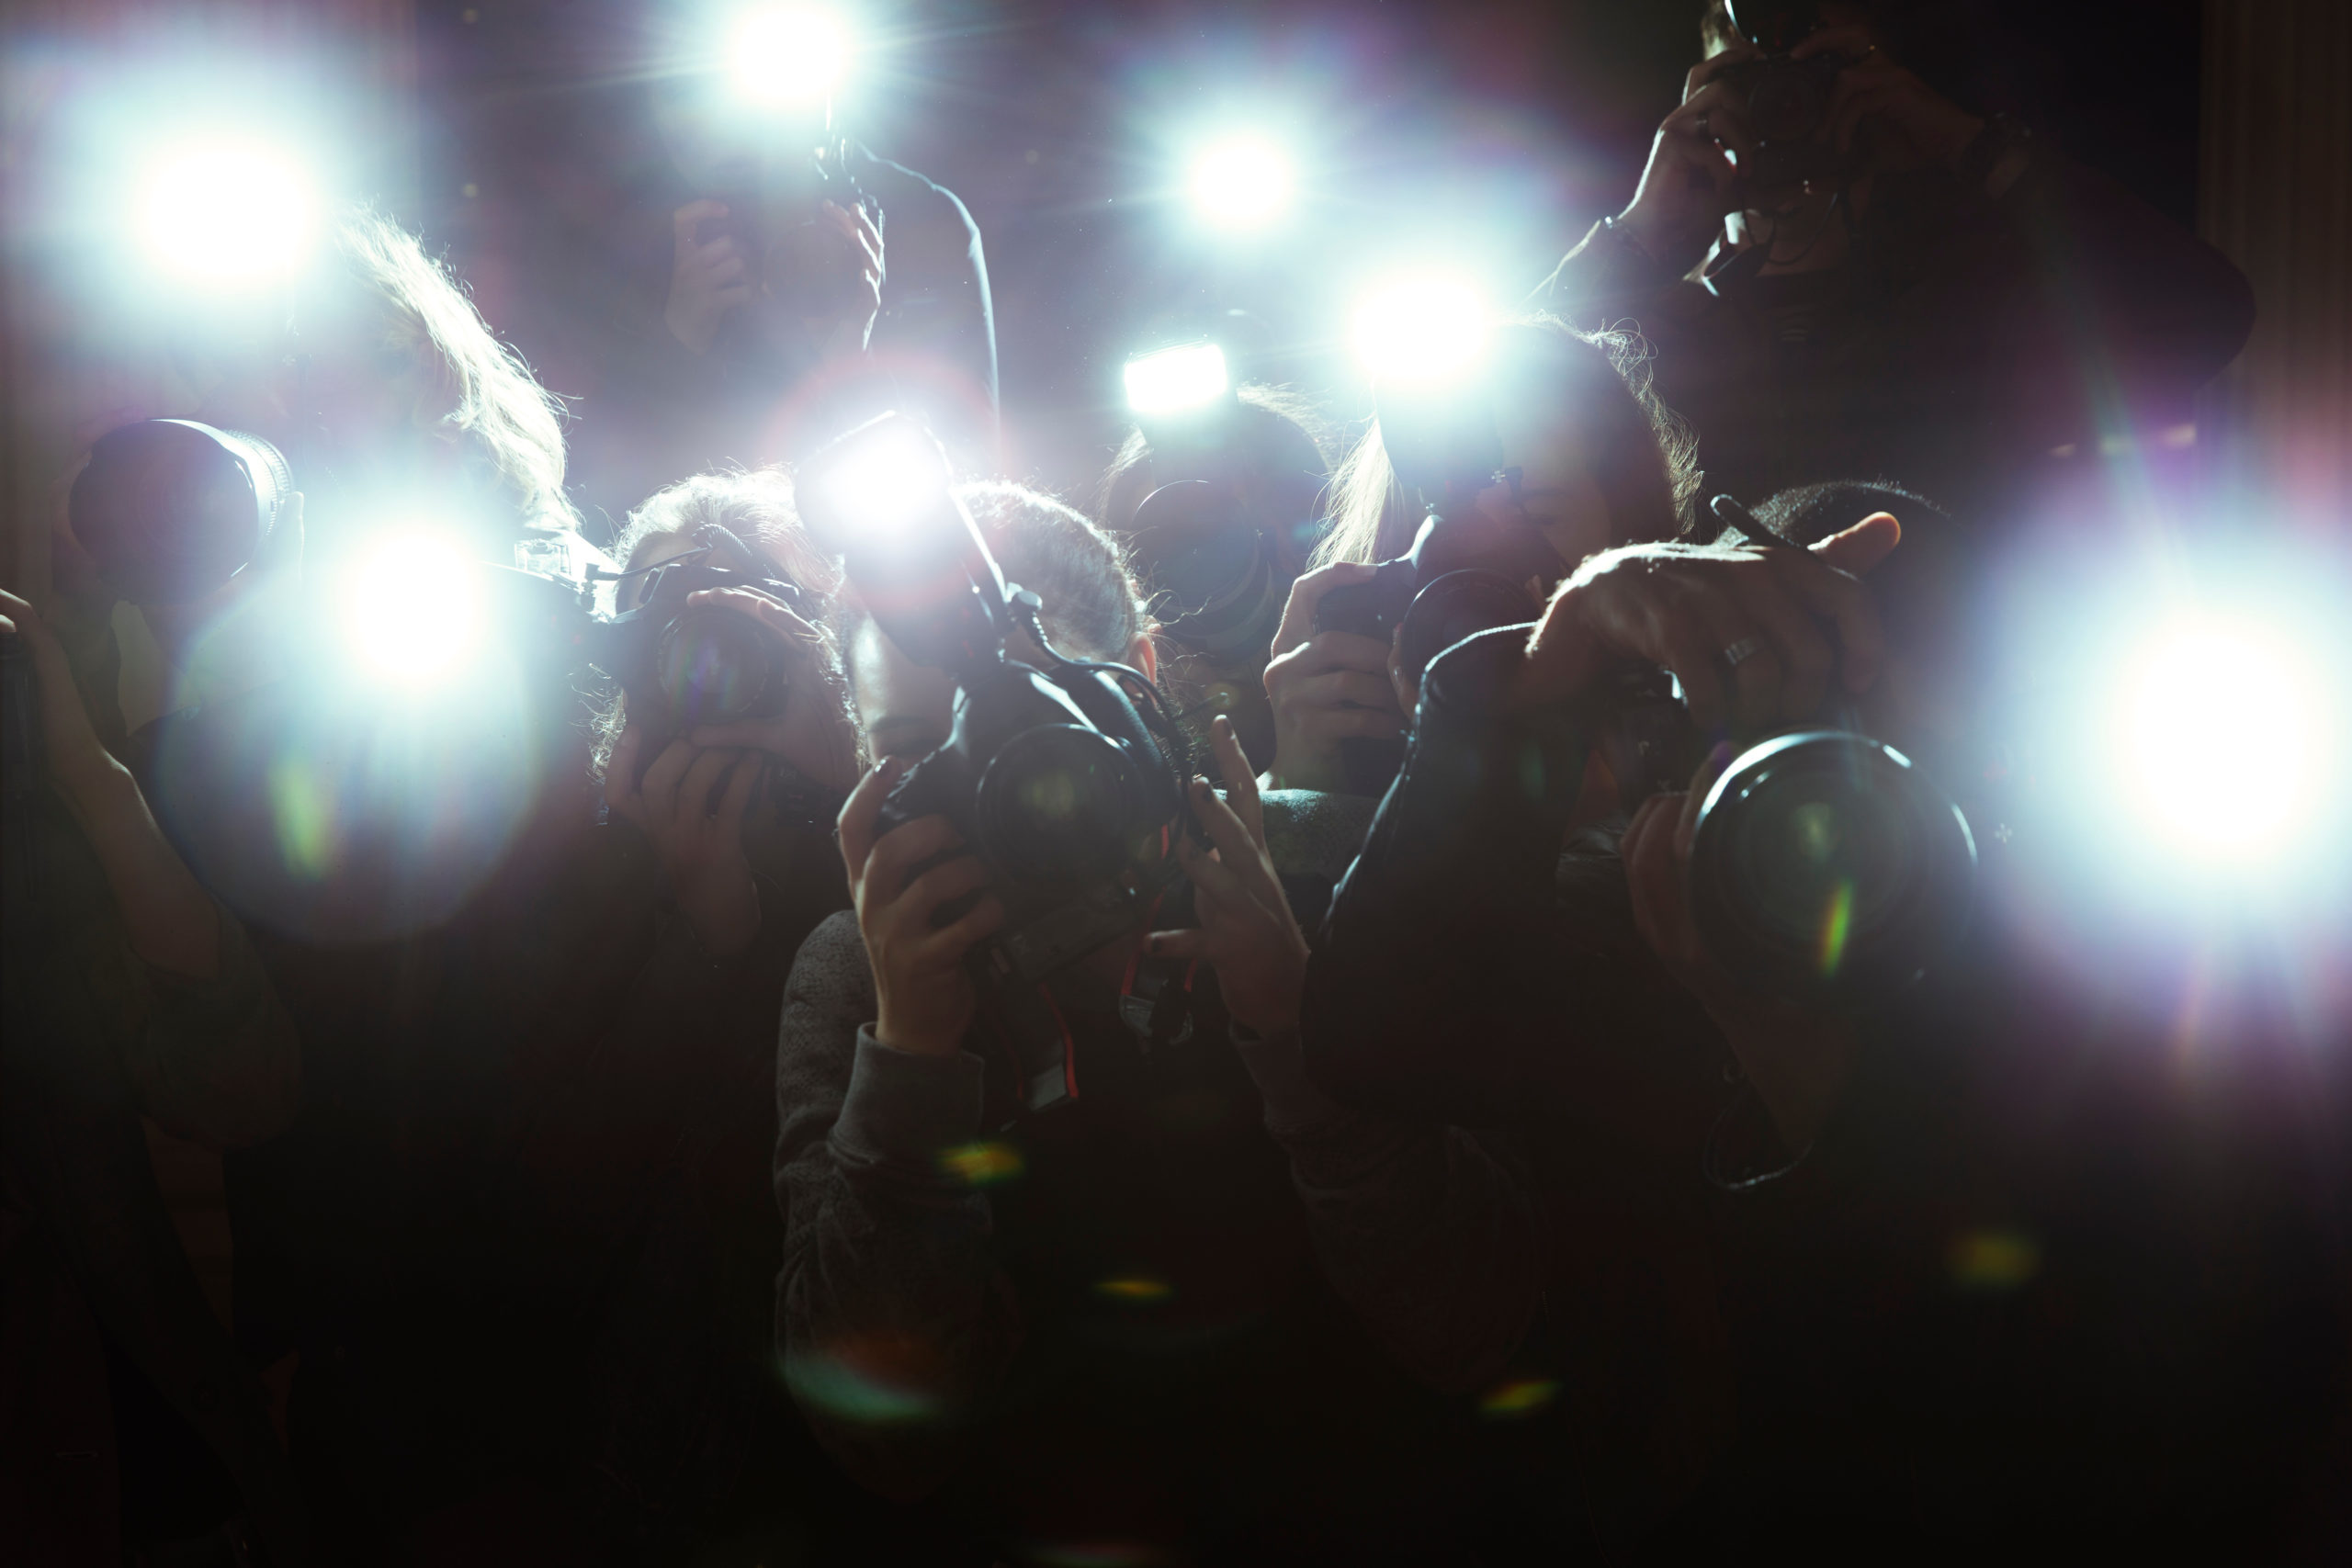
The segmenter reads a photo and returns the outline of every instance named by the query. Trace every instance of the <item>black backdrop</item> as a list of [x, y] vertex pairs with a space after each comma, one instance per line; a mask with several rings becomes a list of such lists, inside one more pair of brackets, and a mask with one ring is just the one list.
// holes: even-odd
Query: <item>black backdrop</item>
[[[1324, 394], [1342, 419], [1362, 412], [1337, 343], [1355, 281], [1390, 256], [1474, 254], [1498, 290], [1530, 285], [1586, 224], [1629, 196], [1652, 130], [1696, 54], [1698, 0], [1458, 0], [1415, 4], [1142, 0], [907, 0], [847, 9], [880, 44], [842, 109], [849, 130], [961, 194], [983, 228], [995, 289], [1007, 425], [1006, 470], [1066, 491], [1083, 491], [1118, 434], [1115, 368], [1130, 344], [1165, 319], [1239, 307], [1264, 317], [1274, 349], [1266, 368]], [[599, 316], [571, 276], [623, 205], [630, 178], [653, 155], [642, 119], [642, 86], [664, 11], [641, 0], [531, 0], [470, 5], [419, 4], [422, 139], [415, 220], [472, 280], [484, 309], [560, 391], [581, 390]], [[2199, 20], [2197, 0], [2153, 0], [2135, 6], [1949, 0], [1913, 7], [1938, 56], [1923, 64], [1974, 107], [2011, 108], [2188, 222], [2195, 210]], [[1217, 245], [1195, 231], [1173, 194], [1179, 135], [1196, 125], [1250, 120], [1283, 117], [1307, 151], [1299, 217], [1273, 241]]]

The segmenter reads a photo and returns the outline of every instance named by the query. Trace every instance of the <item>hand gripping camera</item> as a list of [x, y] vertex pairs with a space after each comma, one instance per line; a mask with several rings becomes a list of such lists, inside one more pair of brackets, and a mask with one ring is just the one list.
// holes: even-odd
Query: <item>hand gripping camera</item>
[[1826, 123], [1838, 75], [1853, 61], [1835, 52], [1818, 53], [1803, 60], [1792, 59], [1788, 51], [1822, 25], [1815, 0], [1729, 0], [1726, 12], [1734, 28], [1762, 54], [1727, 66], [1714, 77], [1744, 103], [1745, 121], [1755, 144], [1743, 159], [1740, 182], [1752, 192], [1785, 192], [1836, 173], [1836, 154], [1817, 135]]
[[[820, 547], [842, 556], [846, 577], [882, 630], [909, 659], [952, 671], [958, 686], [949, 739], [904, 774], [882, 805], [882, 832], [925, 816], [944, 815], [985, 865], [989, 887], [1006, 905], [1007, 923], [968, 959], [1012, 1105], [1034, 1113], [1074, 1099], [1078, 1090], [1071, 1035], [1044, 982], [1070, 964], [1167, 910], [1181, 894], [1171, 853], [1177, 833], [1189, 830], [1179, 736], [1141, 672], [1122, 665], [1070, 659], [1054, 650], [1039, 622], [1035, 597], [1008, 584], [951, 486], [942, 448], [917, 423], [893, 412], [858, 427], [810, 458], [801, 470], [800, 504]], [[1147, 960], [1128, 984], [1122, 1016], [1147, 1039], [1176, 1043], [1190, 1032], [1183, 1004], [1190, 969], [1153, 973]], [[1016, 626], [1028, 632], [1049, 663], [1043, 671], [1009, 656], [1007, 643]], [[941, 908], [943, 924], [969, 908], [959, 901]]]
[[820, 320], [844, 314], [855, 306], [863, 290], [864, 258], [854, 244], [824, 220], [820, 208], [827, 200], [846, 211], [862, 203], [878, 231], [886, 221], [878, 202], [857, 184], [847, 169], [848, 141], [826, 126], [822, 140], [768, 151], [744, 163], [740, 184], [720, 193], [729, 214], [700, 224], [696, 239], [705, 244], [723, 234], [733, 234], [743, 248], [752, 283], [792, 316]]

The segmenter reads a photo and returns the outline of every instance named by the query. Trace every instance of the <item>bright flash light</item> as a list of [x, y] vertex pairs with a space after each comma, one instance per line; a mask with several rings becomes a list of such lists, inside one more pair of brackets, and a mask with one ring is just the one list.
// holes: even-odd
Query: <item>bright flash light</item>
[[851, 51], [850, 32], [841, 17], [820, 6], [786, 5], [749, 9], [735, 23], [726, 42], [726, 69], [734, 88], [747, 101], [772, 108], [820, 105], [832, 95], [846, 74]]
[[1291, 200], [1295, 177], [1291, 160], [1281, 147], [1259, 136], [1234, 136], [1209, 145], [1193, 162], [1187, 183], [1190, 198], [1196, 211], [1207, 221], [1219, 229], [1240, 230], [1262, 227], [1280, 216]]
[[2244, 866], [2274, 861], [2298, 842], [2299, 830], [2312, 824], [2331, 787], [2335, 719], [2327, 693], [2321, 690], [2312, 660], [2267, 626], [2200, 618], [2173, 626], [2149, 643], [2130, 668], [2109, 741], [2130, 806], [2146, 827], [2177, 851], [2212, 866]]
[[939, 493], [946, 481], [938, 447], [912, 428], [896, 425], [870, 433], [853, 450], [843, 453], [824, 478], [828, 501], [842, 515], [892, 528], [916, 514]]
[[158, 266], [186, 281], [215, 287], [262, 281], [291, 272], [310, 243], [317, 223], [317, 194], [304, 168], [285, 152], [255, 138], [222, 136], [178, 143], [150, 165], [137, 186], [134, 218], [140, 245]]
[[384, 541], [363, 556], [345, 584], [344, 627], [353, 649], [368, 670], [390, 683], [419, 689], [435, 684], [471, 661], [483, 638], [486, 609], [478, 564], [451, 539], [433, 533], [402, 533]]
[[1129, 410], [1139, 415], [1160, 415], [1200, 407], [1224, 395], [1229, 385], [1227, 366], [1222, 347], [1212, 342], [1179, 345], [1130, 358], [1124, 367], [1123, 377]]
[[1433, 277], [1407, 281], [1376, 291], [1365, 299], [1353, 320], [1352, 343], [1360, 362], [1376, 382], [1435, 387], [1457, 379], [1471, 372], [1484, 359], [1493, 317], [1480, 290], [1459, 279]]

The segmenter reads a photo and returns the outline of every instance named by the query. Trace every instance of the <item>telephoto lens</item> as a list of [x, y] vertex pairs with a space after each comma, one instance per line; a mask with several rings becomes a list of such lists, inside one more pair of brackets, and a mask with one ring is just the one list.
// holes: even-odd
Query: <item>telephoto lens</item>
[[1136, 536], [1152, 542], [1150, 578], [1167, 596], [1172, 613], [1162, 630], [1174, 640], [1221, 661], [1263, 657], [1280, 623], [1288, 586], [1263, 531], [1244, 519], [1233, 490], [1204, 480], [1182, 480], [1155, 489], [1138, 507], [1131, 528]]
[[175, 605], [195, 602], [218, 590], [253, 561], [277, 525], [292, 488], [290, 468], [277, 448], [260, 437], [187, 420], [157, 419], [121, 426], [99, 438], [69, 496], [69, 516], [75, 537], [93, 558], [104, 581], [125, 599], [139, 604]]
[[1757, 745], [1735, 760], [1709, 794], [1697, 821], [1689, 869], [1692, 916], [1712, 956], [1738, 981], [1785, 999], [1814, 1005], [1865, 1006], [1915, 981], [1951, 950], [1964, 932], [1974, 897], [1976, 853], [1969, 825], [1954, 802], [1904, 754], [1876, 739], [1847, 731], [1814, 730], [1782, 735]]

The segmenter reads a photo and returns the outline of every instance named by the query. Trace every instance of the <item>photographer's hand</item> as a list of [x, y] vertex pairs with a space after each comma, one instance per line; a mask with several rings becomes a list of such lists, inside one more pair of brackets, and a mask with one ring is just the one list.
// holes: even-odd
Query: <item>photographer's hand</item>
[[973, 908], [943, 928], [933, 923], [942, 904], [984, 888], [985, 871], [976, 855], [959, 854], [912, 876], [913, 868], [962, 842], [944, 816], [922, 817], [876, 839], [882, 802], [907, 765], [890, 758], [867, 773], [849, 796], [839, 819], [841, 848], [876, 984], [877, 1005], [875, 1035], [883, 1045], [917, 1055], [949, 1057], [959, 1051], [978, 1002], [963, 960], [973, 945], [1001, 926], [1005, 911], [995, 895], [984, 892]]
[[18, 635], [32, 658], [39, 691], [44, 758], [49, 781], [82, 829], [98, 860], [121, 917], [125, 937], [139, 958], [164, 972], [199, 979], [211, 977], [219, 968], [220, 915], [214, 903], [164, 836], [130, 773], [98, 742], [62, 649], [48, 624], [22, 599], [0, 590], [0, 631]]
[[858, 778], [855, 732], [838, 674], [820, 630], [777, 601], [750, 587], [723, 587], [697, 591], [688, 597], [688, 605], [732, 608], [749, 615], [780, 639], [787, 651], [791, 687], [781, 715], [696, 728], [687, 738], [697, 747], [747, 748], [782, 758], [811, 782], [845, 795]]
[[662, 319], [673, 336], [690, 352], [699, 356], [709, 352], [727, 311], [752, 299], [754, 289], [750, 272], [750, 259], [736, 236], [722, 234], [705, 243], [696, 237], [701, 223], [729, 216], [729, 209], [718, 200], [701, 199], [683, 205], [673, 212], [673, 270]]
[[1739, 101], [1714, 79], [1728, 65], [1754, 55], [1743, 43], [1695, 65], [1687, 75], [1683, 102], [1660, 123], [1633, 200], [1615, 220], [1661, 266], [1678, 276], [1697, 262], [1736, 203], [1736, 166], [1727, 150], [1744, 153], [1750, 146]]
[[1324, 594], [1335, 587], [1369, 581], [1376, 569], [1361, 563], [1335, 563], [1300, 576], [1293, 585], [1262, 679], [1274, 715], [1275, 751], [1263, 781], [1266, 787], [1340, 791], [1348, 787], [1340, 742], [1352, 737], [1394, 739], [1405, 734], [1405, 720], [1388, 673], [1389, 648], [1377, 639], [1340, 631], [1312, 632], [1317, 607]]
[[1800, 1149], [1815, 1136], [1832, 1111], [1851, 1066], [1859, 1042], [1848, 1021], [1813, 1012], [1741, 989], [1712, 959], [1698, 931], [1688, 900], [1688, 863], [1700, 809], [1722, 768], [1730, 761], [1727, 747], [1702, 765], [1688, 792], [1654, 795], [1636, 810], [1621, 843], [1637, 931], [1668, 973], [1698, 999], [1723, 1034], [1789, 1149]]
[[1267, 851], [1261, 802], [1231, 723], [1221, 715], [1212, 724], [1212, 742], [1229, 790], [1221, 800], [1204, 778], [1192, 784], [1193, 807], [1216, 847], [1204, 852], [1187, 835], [1176, 848], [1180, 864], [1193, 885], [1199, 928], [1151, 933], [1148, 947], [1156, 956], [1197, 958], [1212, 965], [1231, 1020], [1263, 1037], [1297, 1028], [1308, 953], [1306, 941]]
[[1941, 164], [1956, 171], [1962, 157], [1986, 122], [1946, 99], [1874, 45], [1864, 28], [1825, 28], [1804, 39], [1790, 51], [1793, 60], [1827, 52], [1844, 55], [1854, 62], [1838, 75], [1826, 134], [1840, 153], [1851, 152], [1866, 119], [1889, 133], [1870, 139], [1873, 164], [1892, 168]]
[[[1741, 545], [1644, 545], [1607, 551], [1588, 560], [1555, 595], [1533, 637], [1512, 702], [1529, 707], [1563, 702], [1584, 691], [1607, 659], [1630, 658], [1664, 666], [1680, 681], [1690, 716], [1704, 729], [1733, 723], [1747, 728], [1812, 716], [1825, 696], [1834, 661], [1849, 692], [1866, 691], [1876, 678], [1883, 644], [1874, 608], [1860, 579], [1900, 542], [1899, 525], [1883, 512], [1806, 550]], [[1836, 660], [1823, 623], [1838, 630]]]
[[[699, 747], [687, 739], [673, 740], [636, 780], [642, 732], [631, 722], [616, 742], [607, 773], [607, 800], [614, 811], [638, 825], [653, 841], [668, 879], [672, 897], [707, 950], [720, 957], [744, 951], [757, 935], [762, 919], [756, 886], [742, 845], [742, 820], [763, 767], [757, 758], [739, 749]], [[714, 808], [712, 797], [724, 778], [726, 785]]]

